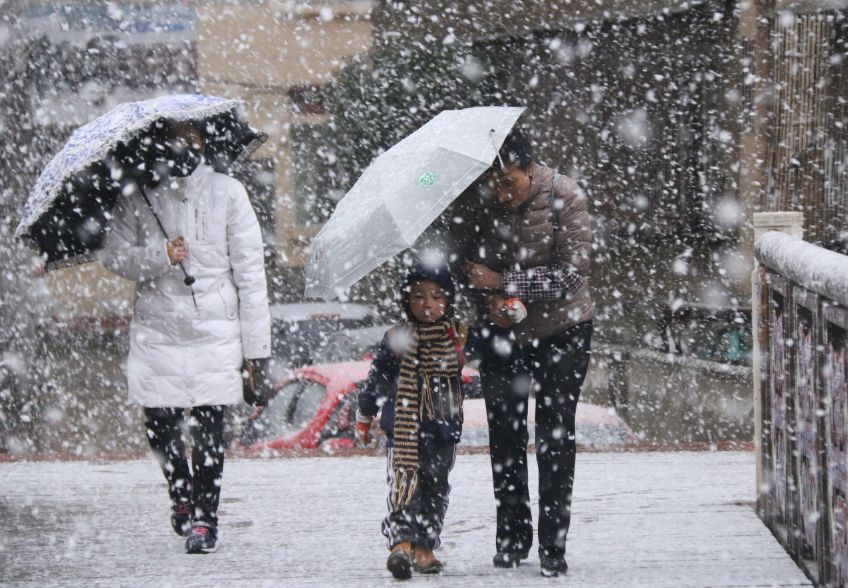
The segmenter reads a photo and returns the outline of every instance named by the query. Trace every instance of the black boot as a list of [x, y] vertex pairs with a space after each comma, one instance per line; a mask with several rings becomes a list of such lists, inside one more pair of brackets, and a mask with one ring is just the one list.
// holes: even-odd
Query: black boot
[[493, 565], [498, 568], [514, 568], [519, 566], [521, 560], [526, 560], [529, 556], [529, 551], [512, 552], [510, 551], [499, 551], [493, 558]]
[[568, 569], [568, 565], [563, 557], [554, 557], [540, 556], [541, 568], [541, 575], [545, 577], [558, 577], [560, 574], [565, 575]]
[[201, 523], [202, 524], [194, 524], [191, 529], [191, 533], [187, 538], [185, 546], [187, 553], [192, 554], [210, 553], [215, 550], [217, 537], [217, 529], [213, 526]]

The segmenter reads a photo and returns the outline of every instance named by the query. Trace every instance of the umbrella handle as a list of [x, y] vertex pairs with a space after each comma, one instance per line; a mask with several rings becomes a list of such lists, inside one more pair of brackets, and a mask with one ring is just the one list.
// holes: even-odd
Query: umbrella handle
[[[171, 240], [167, 232], [146, 193], [140, 184], [137, 181], [136, 184], [149, 209], [156, 221], [161, 231], [167, 240]], [[192, 284], [196, 281], [194, 277], [188, 274], [182, 262], [177, 262], [184, 275], [184, 284], [190, 288], [195, 307], [196, 309], [197, 306], [192, 286]]]

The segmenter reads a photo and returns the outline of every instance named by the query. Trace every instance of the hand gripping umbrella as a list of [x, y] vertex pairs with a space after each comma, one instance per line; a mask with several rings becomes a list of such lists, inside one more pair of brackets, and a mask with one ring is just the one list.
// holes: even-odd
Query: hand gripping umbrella
[[392, 257], [412, 246], [429, 225], [474, 181], [496, 160], [500, 147], [524, 109], [516, 107], [474, 107], [466, 109], [443, 111], [423, 126], [376, 158], [341, 200], [330, 218], [310, 245], [310, 257], [306, 270], [306, 296], [331, 299]]
[[[15, 234], [45, 257], [48, 271], [57, 267], [90, 261], [103, 244], [108, 216], [118, 198], [129, 196], [138, 189], [147, 203], [166, 239], [170, 239], [142, 187], [151, 175], [145, 164], [151, 153], [151, 137], [156, 136], [156, 128], [164, 120], [193, 123], [204, 132], [206, 144], [205, 158], [219, 171], [249, 156], [266, 139], [266, 135], [251, 128], [242, 116], [243, 101], [196, 94], [165, 95], [149, 100], [121, 104], [109, 112], [74, 131], [63, 148], [45, 167], [32, 189]], [[183, 269], [188, 287], [194, 281]]]
[[[141, 184], [136, 184], [145, 202], [156, 221], [158, 226], [162, 233], [168, 241], [172, 240], [161, 221], [146, 193]], [[194, 277], [188, 274], [182, 262], [177, 262], [184, 275], [184, 281], [185, 285], [191, 287], [195, 281]], [[194, 292], [192, 289], [192, 297], [194, 300]], [[195, 301], [195, 307], [196, 305], [196, 299]]]

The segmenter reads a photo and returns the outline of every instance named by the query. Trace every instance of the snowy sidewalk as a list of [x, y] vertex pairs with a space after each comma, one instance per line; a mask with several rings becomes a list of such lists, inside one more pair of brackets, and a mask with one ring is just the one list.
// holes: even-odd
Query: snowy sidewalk
[[[386, 550], [379, 530], [385, 507], [385, 459], [374, 457], [230, 460], [225, 467], [220, 548], [216, 554], [188, 556], [169, 526], [166, 490], [155, 461], [0, 463], [0, 584], [20, 586], [66, 585], [105, 586], [346, 586], [398, 585], [385, 571]], [[517, 570], [497, 570], [491, 564], [494, 541], [494, 506], [488, 455], [459, 455], [451, 479], [453, 489], [439, 556], [448, 564], [441, 577], [416, 576], [406, 585], [427, 582], [441, 586], [534, 586], [567, 585], [571, 587], [694, 587], [811, 586], [754, 513], [754, 454], [737, 452], [685, 453], [586, 453], [578, 455], [573, 521], [568, 546], [569, 575], [555, 579], [541, 578], [535, 549], [529, 561]], [[531, 491], [537, 488], [534, 456], [531, 460]]]

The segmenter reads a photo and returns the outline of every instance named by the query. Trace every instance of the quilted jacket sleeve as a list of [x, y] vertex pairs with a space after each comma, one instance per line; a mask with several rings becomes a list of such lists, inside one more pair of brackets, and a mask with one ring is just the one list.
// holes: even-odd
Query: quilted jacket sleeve
[[557, 215], [558, 226], [554, 235], [553, 259], [550, 264], [526, 269], [508, 270], [503, 273], [504, 290], [507, 295], [517, 297], [525, 301], [561, 299], [583, 287], [588, 278], [590, 261], [592, 233], [587, 199], [573, 179], [561, 176], [556, 189], [555, 209], [552, 214]]
[[560, 229], [555, 235], [555, 252], [559, 265], [567, 270], [575, 272], [584, 278], [588, 278], [590, 269], [590, 258], [592, 250], [592, 236], [591, 221], [588, 209], [588, 199], [573, 179], [563, 177], [557, 188], [557, 197], [564, 205], [554, 212], [558, 215]]
[[252, 359], [269, 357], [271, 350], [271, 323], [264, 263], [264, 250], [260, 227], [253, 208], [242, 184], [232, 178], [228, 178], [232, 183], [228, 209], [227, 232], [230, 264], [239, 299], [239, 316], [241, 324], [243, 351], [245, 357]]
[[126, 279], [134, 281], [150, 280], [162, 276], [172, 268], [168, 257], [165, 237], [157, 238], [149, 236], [145, 239], [140, 233], [138, 215], [145, 212], [134, 205], [134, 197], [120, 197], [112, 210], [103, 248], [97, 253], [97, 257], [108, 270]]

